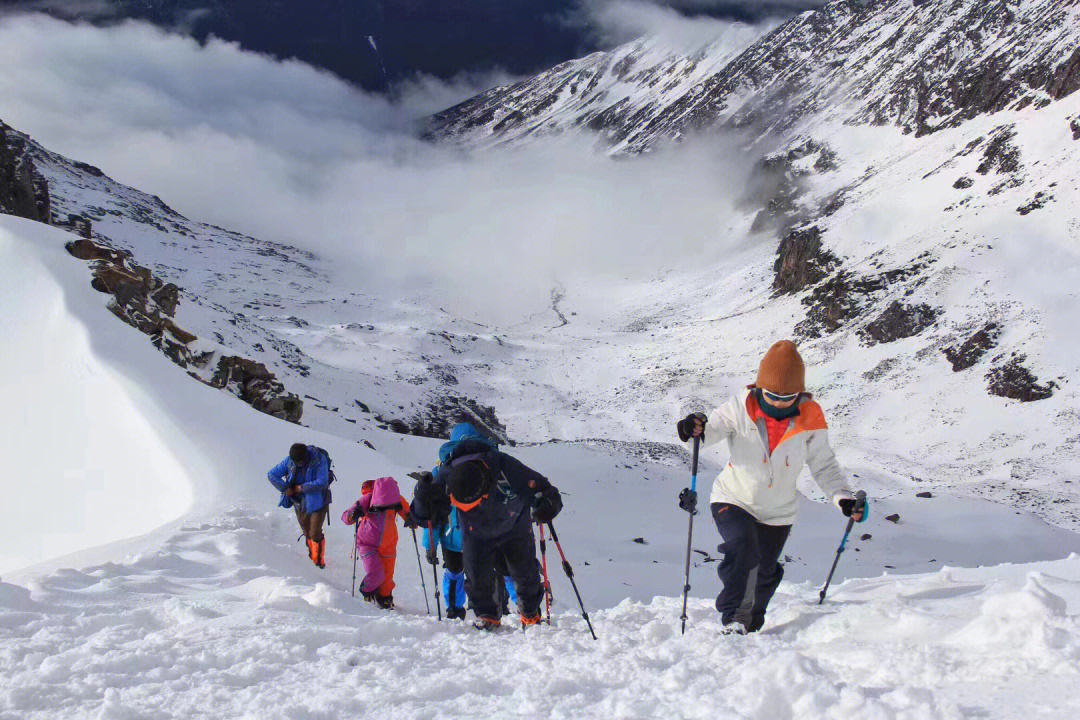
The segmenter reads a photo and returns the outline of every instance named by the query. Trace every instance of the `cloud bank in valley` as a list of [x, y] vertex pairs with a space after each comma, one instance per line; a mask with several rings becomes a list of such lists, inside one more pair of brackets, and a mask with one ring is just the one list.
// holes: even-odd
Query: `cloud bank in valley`
[[456, 149], [418, 141], [415, 131], [423, 118], [501, 79], [495, 76], [448, 83], [423, 79], [403, 88], [395, 101], [359, 91], [331, 75], [296, 62], [279, 62], [218, 41], [205, 45], [134, 22], [105, 30], [37, 17], [6, 18], [0, 26], [0, 117], [60, 153], [95, 164], [119, 180], [160, 196], [188, 216], [311, 250], [356, 274], [357, 284], [399, 290], [418, 282], [443, 282], [447, 292], [468, 292], [478, 304], [519, 308], [545, 302], [552, 283], [575, 274], [646, 275], [721, 252], [720, 239], [741, 162], [717, 142], [627, 162], [615, 162], [593, 149], [594, 138], [566, 138], [527, 149], [470, 156]]

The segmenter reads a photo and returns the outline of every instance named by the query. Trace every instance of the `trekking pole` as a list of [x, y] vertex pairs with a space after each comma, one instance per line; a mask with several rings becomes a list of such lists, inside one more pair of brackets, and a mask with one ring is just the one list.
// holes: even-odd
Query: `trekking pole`
[[430, 615], [430, 605], [426, 589], [426, 584], [423, 573], [422, 564], [419, 553], [417, 536], [415, 527], [411, 528], [418, 563], [418, 567], [424, 595], [427, 615]]
[[547, 525], [550, 531], [552, 539], [555, 543], [562, 560], [564, 570], [571, 583], [584, 618], [588, 626], [591, 635], [595, 641], [597, 638], [587, 612], [584, 607], [583, 602], [575, 582], [572, 568], [559, 541], [556, 531], [552, 523], [548, 521]]
[[357, 549], [359, 524], [359, 520], [358, 516], [355, 520], [353, 551], [353, 564], [352, 585], [351, 596], [355, 598], [357, 564], [358, 554]]
[[552, 594], [546, 558], [546, 544], [545, 529], [543, 525], [540, 525], [539, 534], [539, 543], [542, 561], [542, 570], [544, 583], [546, 610], [546, 622], [550, 625], [551, 621], [550, 612], [552, 600]]
[[429, 520], [428, 522], [429, 544], [433, 551], [431, 556], [429, 556], [432, 567], [433, 575], [434, 593], [439, 621], [442, 622], [442, 617], [437, 569], [437, 559], [434, 554], [435, 545], [433, 527], [433, 522]]
[[865, 492], [860, 490], [856, 494], [856, 502], [852, 514], [848, 521], [844, 535], [838, 549], [825, 583], [819, 594], [819, 605], [823, 604], [828, 589], [839, 561], [841, 554], [845, 551], [846, 543], [856, 521], [854, 515], [861, 510], [864, 512], [866, 497]]
[[683, 602], [681, 618], [682, 629], [680, 633], [685, 634], [687, 615], [688, 595], [691, 588], [689, 581], [691, 564], [693, 521], [696, 510], [696, 488], [698, 472], [698, 460], [699, 456], [700, 436], [695, 436], [693, 444], [691, 492], [695, 500], [695, 510], [689, 511], [688, 539], [685, 560], [685, 578], [683, 592]]

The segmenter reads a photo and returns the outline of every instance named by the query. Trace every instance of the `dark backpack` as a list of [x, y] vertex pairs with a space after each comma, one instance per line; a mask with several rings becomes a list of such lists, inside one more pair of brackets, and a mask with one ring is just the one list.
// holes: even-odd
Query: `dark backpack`
[[328, 470], [328, 483], [325, 492], [325, 502], [327, 509], [327, 524], [329, 524], [329, 508], [332, 502], [332, 491], [330, 487], [336, 480], [336, 475], [333, 469], [332, 460], [328, 452], [324, 449], [316, 446], [312, 446], [315, 452], [319, 454], [326, 459]]

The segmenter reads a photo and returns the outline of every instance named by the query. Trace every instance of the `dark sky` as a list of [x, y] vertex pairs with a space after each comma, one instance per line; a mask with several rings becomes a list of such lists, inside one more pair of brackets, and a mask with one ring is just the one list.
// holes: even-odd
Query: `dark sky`
[[[61, 17], [107, 23], [130, 17], [144, 19], [203, 39], [212, 35], [240, 42], [244, 47], [282, 57], [293, 57], [327, 69], [372, 91], [388, 87], [378, 60], [365, 37], [374, 36], [391, 83], [422, 73], [448, 79], [463, 72], [482, 72], [498, 69], [517, 75], [534, 73], [605, 46], [583, 3], [626, 2], [633, 0], [0, 0], [0, 9], [42, 9]], [[754, 21], [769, 17], [780, 17], [823, 4], [823, 0], [650, 0], [686, 15]]]

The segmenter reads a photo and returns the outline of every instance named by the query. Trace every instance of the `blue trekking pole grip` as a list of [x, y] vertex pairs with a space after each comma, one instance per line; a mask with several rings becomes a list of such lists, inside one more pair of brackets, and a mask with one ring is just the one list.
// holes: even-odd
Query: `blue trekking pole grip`
[[681, 633], [685, 634], [687, 615], [688, 594], [690, 590], [689, 582], [692, 546], [692, 536], [694, 515], [696, 514], [696, 490], [698, 471], [699, 448], [701, 440], [701, 436], [694, 436], [692, 450], [692, 466], [691, 493], [693, 500], [692, 508], [689, 512], [689, 521], [687, 547], [686, 551], [683, 596], [683, 604], [681, 618]]

